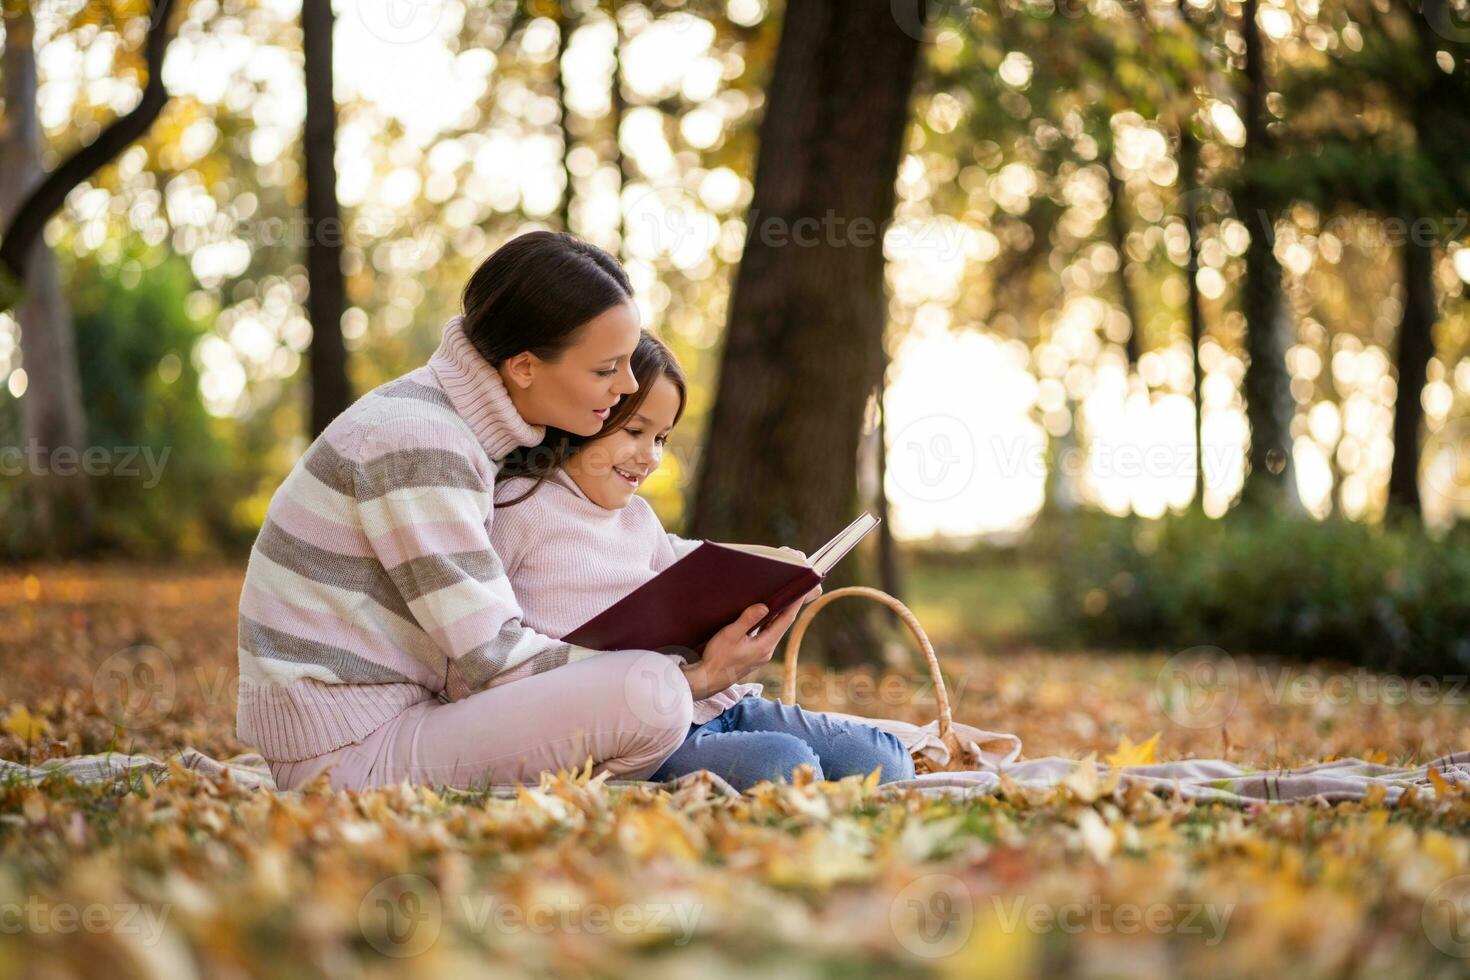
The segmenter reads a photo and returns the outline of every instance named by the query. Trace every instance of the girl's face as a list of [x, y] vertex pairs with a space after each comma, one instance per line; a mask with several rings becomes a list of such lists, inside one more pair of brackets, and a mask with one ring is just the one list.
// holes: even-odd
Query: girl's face
[[517, 411], [528, 424], [550, 426], [581, 436], [596, 435], [621, 397], [639, 388], [629, 363], [641, 335], [637, 308], [630, 302], [613, 307], [584, 325], [577, 333], [575, 342], [555, 361], [545, 361], [528, 351], [506, 360], [499, 369]]
[[565, 465], [567, 472], [590, 499], [605, 509], [619, 509], [627, 505], [642, 482], [658, 468], [667, 438], [674, 425], [680, 406], [679, 389], [666, 377], [660, 376], [654, 383], [636, 414], [631, 417], [624, 427], [585, 444]]

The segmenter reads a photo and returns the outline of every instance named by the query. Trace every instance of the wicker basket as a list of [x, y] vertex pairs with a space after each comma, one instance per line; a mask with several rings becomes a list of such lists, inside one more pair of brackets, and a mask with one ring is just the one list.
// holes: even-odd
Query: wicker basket
[[804, 609], [793, 625], [785, 660], [782, 702], [796, 705], [796, 684], [799, 650], [805, 632], [815, 614], [834, 600], [848, 596], [861, 596], [881, 603], [897, 614], [913, 635], [926, 659], [933, 682], [938, 713], [938, 735], [949, 750], [949, 763], [939, 767], [924, 755], [914, 754], [917, 772], [966, 769], [973, 767], [972, 754], [961, 743], [953, 728], [951, 708], [939, 661], [932, 644], [914, 614], [899, 600], [880, 590], [868, 587], [855, 586], [842, 588], [823, 594]]

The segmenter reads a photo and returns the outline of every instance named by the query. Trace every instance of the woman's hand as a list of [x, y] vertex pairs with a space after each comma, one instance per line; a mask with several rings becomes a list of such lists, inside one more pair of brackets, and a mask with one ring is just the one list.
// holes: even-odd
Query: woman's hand
[[733, 623], [723, 629], [706, 643], [702, 659], [697, 663], [686, 667], [685, 672], [694, 700], [700, 700], [741, 680], [758, 667], [770, 661], [779, 642], [796, 618], [804, 604], [822, 593], [818, 585], [800, 600], [791, 604], [755, 636], [748, 636], [749, 631], [766, 616], [768, 609], [763, 603], [750, 607]]

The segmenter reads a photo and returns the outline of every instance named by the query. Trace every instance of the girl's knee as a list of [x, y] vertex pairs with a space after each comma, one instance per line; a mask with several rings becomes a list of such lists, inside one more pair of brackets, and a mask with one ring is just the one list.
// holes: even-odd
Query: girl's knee
[[776, 771], [785, 778], [789, 778], [792, 771], [798, 766], [804, 764], [811, 766], [819, 779], [823, 776], [819, 757], [810, 745], [798, 737], [783, 733], [758, 733], [763, 736], [762, 754], [770, 758]]
[[772, 732], [745, 733], [741, 737], [741, 752], [739, 760], [731, 770], [731, 783], [742, 791], [762, 781], [791, 781], [795, 770], [802, 765], [810, 766], [816, 779], [820, 780], [825, 778], [820, 760], [810, 746], [796, 736]]
[[877, 769], [880, 783], [914, 778], [915, 770], [912, 756], [897, 737], [887, 732], [868, 727], [866, 732], [859, 729], [843, 742], [840, 749], [834, 752], [829, 768], [831, 778], [836, 779], [854, 775], [866, 777]]

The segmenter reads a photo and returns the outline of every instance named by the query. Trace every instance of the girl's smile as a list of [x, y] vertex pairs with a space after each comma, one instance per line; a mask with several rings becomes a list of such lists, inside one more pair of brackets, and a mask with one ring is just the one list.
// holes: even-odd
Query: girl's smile
[[624, 508], [642, 483], [660, 464], [666, 439], [677, 421], [682, 405], [681, 392], [667, 376], [659, 375], [635, 413], [620, 427], [586, 443], [565, 465], [568, 474], [591, 501], [608, 510]]

